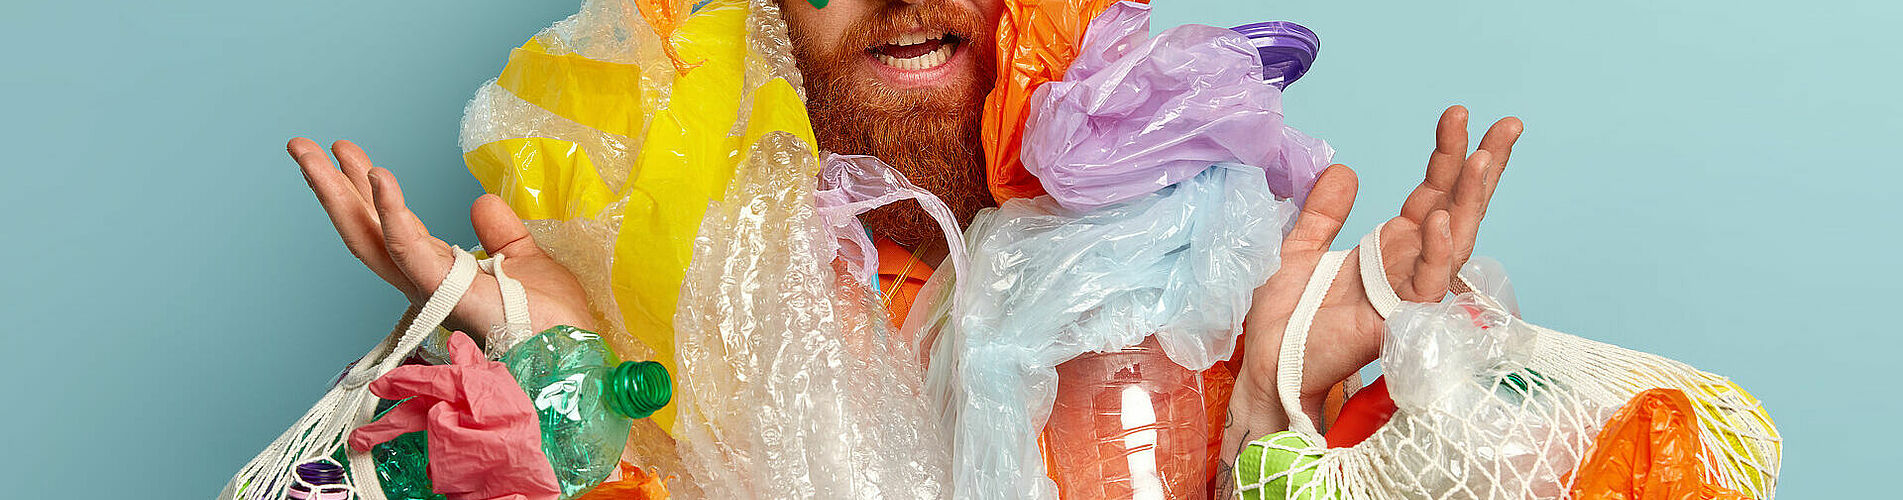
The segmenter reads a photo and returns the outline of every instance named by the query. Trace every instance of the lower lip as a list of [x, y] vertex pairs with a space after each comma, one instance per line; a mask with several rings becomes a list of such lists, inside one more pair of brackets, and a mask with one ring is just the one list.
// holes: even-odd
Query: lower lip
[[929, 87], [942, 84], [945, 79], [959, 71], [966, 65], [971, 63], [965, 43], [959, 43], [954, 49], [953, 53], [944, 63], [932, 68], [917, 70], [900, 69], [883, 63], [870, 53], [866, 54], [864, 58], [865, 63], [874, 67], [882, 79], [899, 88], [908, 88]]

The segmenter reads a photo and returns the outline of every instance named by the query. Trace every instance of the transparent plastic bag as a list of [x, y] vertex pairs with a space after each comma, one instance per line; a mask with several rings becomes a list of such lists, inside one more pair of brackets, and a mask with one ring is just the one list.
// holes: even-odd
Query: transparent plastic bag
[[815, 195], [819, 218], [834, 238], [820, 242], [830, 250], [821, 251], [821, 255], [830, 254], [834, 248], [854, 279], [869, 286], [876, 282], [878, 266], [877, 251], [858, 216], [885, 205], [908, 199], [914, 200], [937, 222], [944, 233], [949, 249], [948, 257], [955, 268], [965, 268], [965, 247], [955, 217], [947, 206], [933, 194], [913, 184], [894, 168], [872, 156], [827, 154], [819, 174], [819, 187]]
[[1577, 389], [1533, 367], [1537, 333], [1522, 322], [1468, 294], [1440, 304], [1402, 306], [1389, 320], [1389, 330], [1383, 345], [1382, 366], [1397, 413], [1385, 427], [1407, 432], [1378, 432], [1370, 439], [1391, 452], [1385, 460], [1397, 470], [1411, 472], [1402, 489], [1432, 499], [1467, 492], [1477, 498], [1560, 498], [1603, 420], [1615, 409], [1578, 396]]
[[817, 162], [804, 144], [787, 133], [768, 134], [750, 150], [725, 198], [708, 209], [680, 299], [676, 330], [682, 374], [677, 394], [682, 455], [700, 488], [714, 498], [937, 498], [945, 496], [950, 449], [921, 392], [918, 358], [907, 342], [897, 340], [873, 295], [835, 257], [834, 235], [814, 206]]
[[1149, 5], [1125, 2], [1114, 4], [1092, 22], [1077, 57], [1061, 80], [1040, 85], [1032, 94], [1021, 157], [1025, 168], [1039, 179], [1046, 193], [1070, 209], [1087, 210], [1125, 201], [1186, 179], [1215, 163], [1234, 162], [1264, 167], [1276, 195], [1301, 202], [1329, 158], [1313, 154], [1327, 147], [1286, 127], [1281, 110], [1281, 90], [1264, 79], [1259, 50], [1242, 34], [1229, 29], [1200, 25], [1177, 26], [1150, 38]]
[[[916, 326], [934, 343], [928, 380], [954, 434], [954, 496], [961, 498], [1055, 498], [1055, 486], [1047, 475], [1037, 438], [1052, 408], [1058, 383], [1055, 367], [1084, 353], [1119, 350], [1153, 336], [1168, 359], [1189, 370], [1202, 370], [1231, 355], [1254, 289], [1265, 281], [1279, 263], [1279, 241], [1298, 208], [1273, 196], [1260, 169], [1241, 165], [1217, 165], [1188, 180], [1128, 202], [1088, 212], [1071, 211], [1047, 197], [1009, 201], [994, 211], [983, 212], [968, 230], [971, 266], [952, 281], [948, 320], [921, 319]], [[928, 283], [922, 297], [944, 296], [945, 286]], [[946, 310], [941, 301], [922, 310]]]

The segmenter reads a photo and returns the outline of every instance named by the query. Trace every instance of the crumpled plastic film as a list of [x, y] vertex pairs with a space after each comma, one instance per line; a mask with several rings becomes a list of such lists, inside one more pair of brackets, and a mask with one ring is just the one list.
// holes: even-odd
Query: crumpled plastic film
[[1044, 83], [1061, 79], [1077, 54], [1089, 22], [1117, 0], [1005, 0], [996, 33], [998, 62], [995, 86], [987, 97], [983, 110], [981, 136], [986, 155], [988, 181], [992, 195], [999, 202], [1015, 198], [1027, 198], [1045, 194], [1037, 178], [1025, 170], [1019, 157], [1020, 145], [1033, 91]]
[[1395, 473], [1406, 477], [1403, 489], [1434, 498], [1557, 498], [1565, 492], [1570, 473], [1581, 462], [1594, 434], [1613, 408], [1597, 405], [1547, 373], [1529, 367], [1539, 335], [1527, 325], [1467, 294], [1439, 304], [1405, 304], [1390, 317], [1381, 359], [1389, 393], [1398, 410], [1386, 426], [1369, 440], [1381, 442]]
[[[1054, 199], [1072, 209], [1087, 210], [1121, 202], [1194, 176], [1213, 163], [1234, 162], [1264, 167], [1276, 195], [1302, 202], [1328, 158], [1314, 165], [1311, 145], [1285, 139], [1280, 89], [1265, 81], [1258, 51], [1245, 36], [1232, 30], [1199, 24], [1174, 27], [1153, 38], [1149, 36], [1150, 6], [1126, 2], [1113, 5], [1096, 18], [1083, 38], [1082, 50], [1061, 81], [1048, 82], [1034, 90], [1023, 137], [1022, 164]], [[1297, 142], [1291, 156], [1284, 157], [1285, 142]]]
[[895, 337], [869, 289], [851, 277], [826, 249], [833, 233], [823, 226], [814, 204], [817, 161], [802, 141], [782, 132], [767, 134], [750, 150], [725, 198], [709, 208], [682, 291], [676, 328], [681, 372], [676, 397], [682, 454], [700, 487], [725, 498], [943, 498], [950, 449], [920, 391], [917, 355]]
[[1697, 421], [1693, 404], [1684, 392], [1674, 389], [1653, 389], [1638, 394], [1613, 416], [1595, 440], [1589, 457], [1577, 472], [1571, 492], [1571, 498], [1621, 500], [1746, 500], [1744, 495], [1707, 482]]
[[[697, 6], [672, 0], [589, 0], [580, 12], [542, 32], [514, 52], [498, 80], [484, 85], [465, 112], [463, 142], [466, 164], [487, 190], [500, 195], [524, 218], [537, 242], [580, 279], [607, 340], [623, 359], [656, 359], [674, 370], [672, 319], [680, 284], [692, 252], [691, 245], [708, 202], [721, 198], [742, 147], [773, 131], [786, 131], [813, 143], [777, 4], [766, 0], [713, 0]], [[652, 418], [663, 429], [672, 427], [672, 406]]]
[[878, 267], [877, 252], [858, 216], [884, 205], [908, 199], [915, 200], [943, 229], [949, 249], [948, 257], [957, 269], [965, 268], [967, 259], [964, 244], [955, 217], [947, 206], [933, 194], [913, 184], [894, 168], [872, 156], [828, 154], [820, 170], [816, 204], [820, 219], [834, 237], [830, 240], [823, 240], [821, 255], [837, 253], [854, 279], [861, 283], [875, 283]]
[[1217, 165], [1191, 179], [1129, 202], [1083, 213], [1068, 210], [1048, 197], [1010, 201], [981, 215], [969, 230], [970, 270], [958, 276], [949, 334], [939, 332], [928, 377], [949, 408], [954, 435], [954, 495], [959, 498], [1055, 498], [1055, 485], [1046, 475], [1036, 438], [1051, 410], [1057, 384], [1056, 366], [1083, 353], [1117, 350], [1154, 336], [1170, 360], [1190, 370], [1202, 370], [1231, 355], [1254, 289], [1277, 269], [1282, 232], [1297, 210], [1293, 203], [1274, 199], [1259, 168], [1240, 165]]

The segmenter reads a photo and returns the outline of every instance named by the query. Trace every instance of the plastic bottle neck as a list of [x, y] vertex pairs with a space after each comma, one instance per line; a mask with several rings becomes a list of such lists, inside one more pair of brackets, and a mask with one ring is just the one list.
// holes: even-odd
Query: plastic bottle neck
[[604, 381], [603, 395], [609, 409], [631, 419], [643, 419], [664, 407], [671, 401], [672, 390], [671, 377], [660, 363], [649, 361], [630, 361], [621, 363], [611, 371]]

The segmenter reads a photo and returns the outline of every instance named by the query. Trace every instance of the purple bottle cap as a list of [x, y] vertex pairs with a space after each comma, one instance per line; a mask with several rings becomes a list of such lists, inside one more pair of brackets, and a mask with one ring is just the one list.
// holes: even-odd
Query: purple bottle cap
[[1281, 89], [1302, 77], [1312, 65], [1319, 52], [1319, 37], [1312, 31], [1296, 23], [1287, 21], [1269, 21], [1242, 25], [1231, 29], [1246, 36], [1257, 49], [1261, 57], [1265, 72], [1264, 79]]
[[344, 469], [338, 464], [322, 461], [315, 461], [296, 465], [296, 474], [304, 483], [316, 486], [343, 484], [345, 477]]

